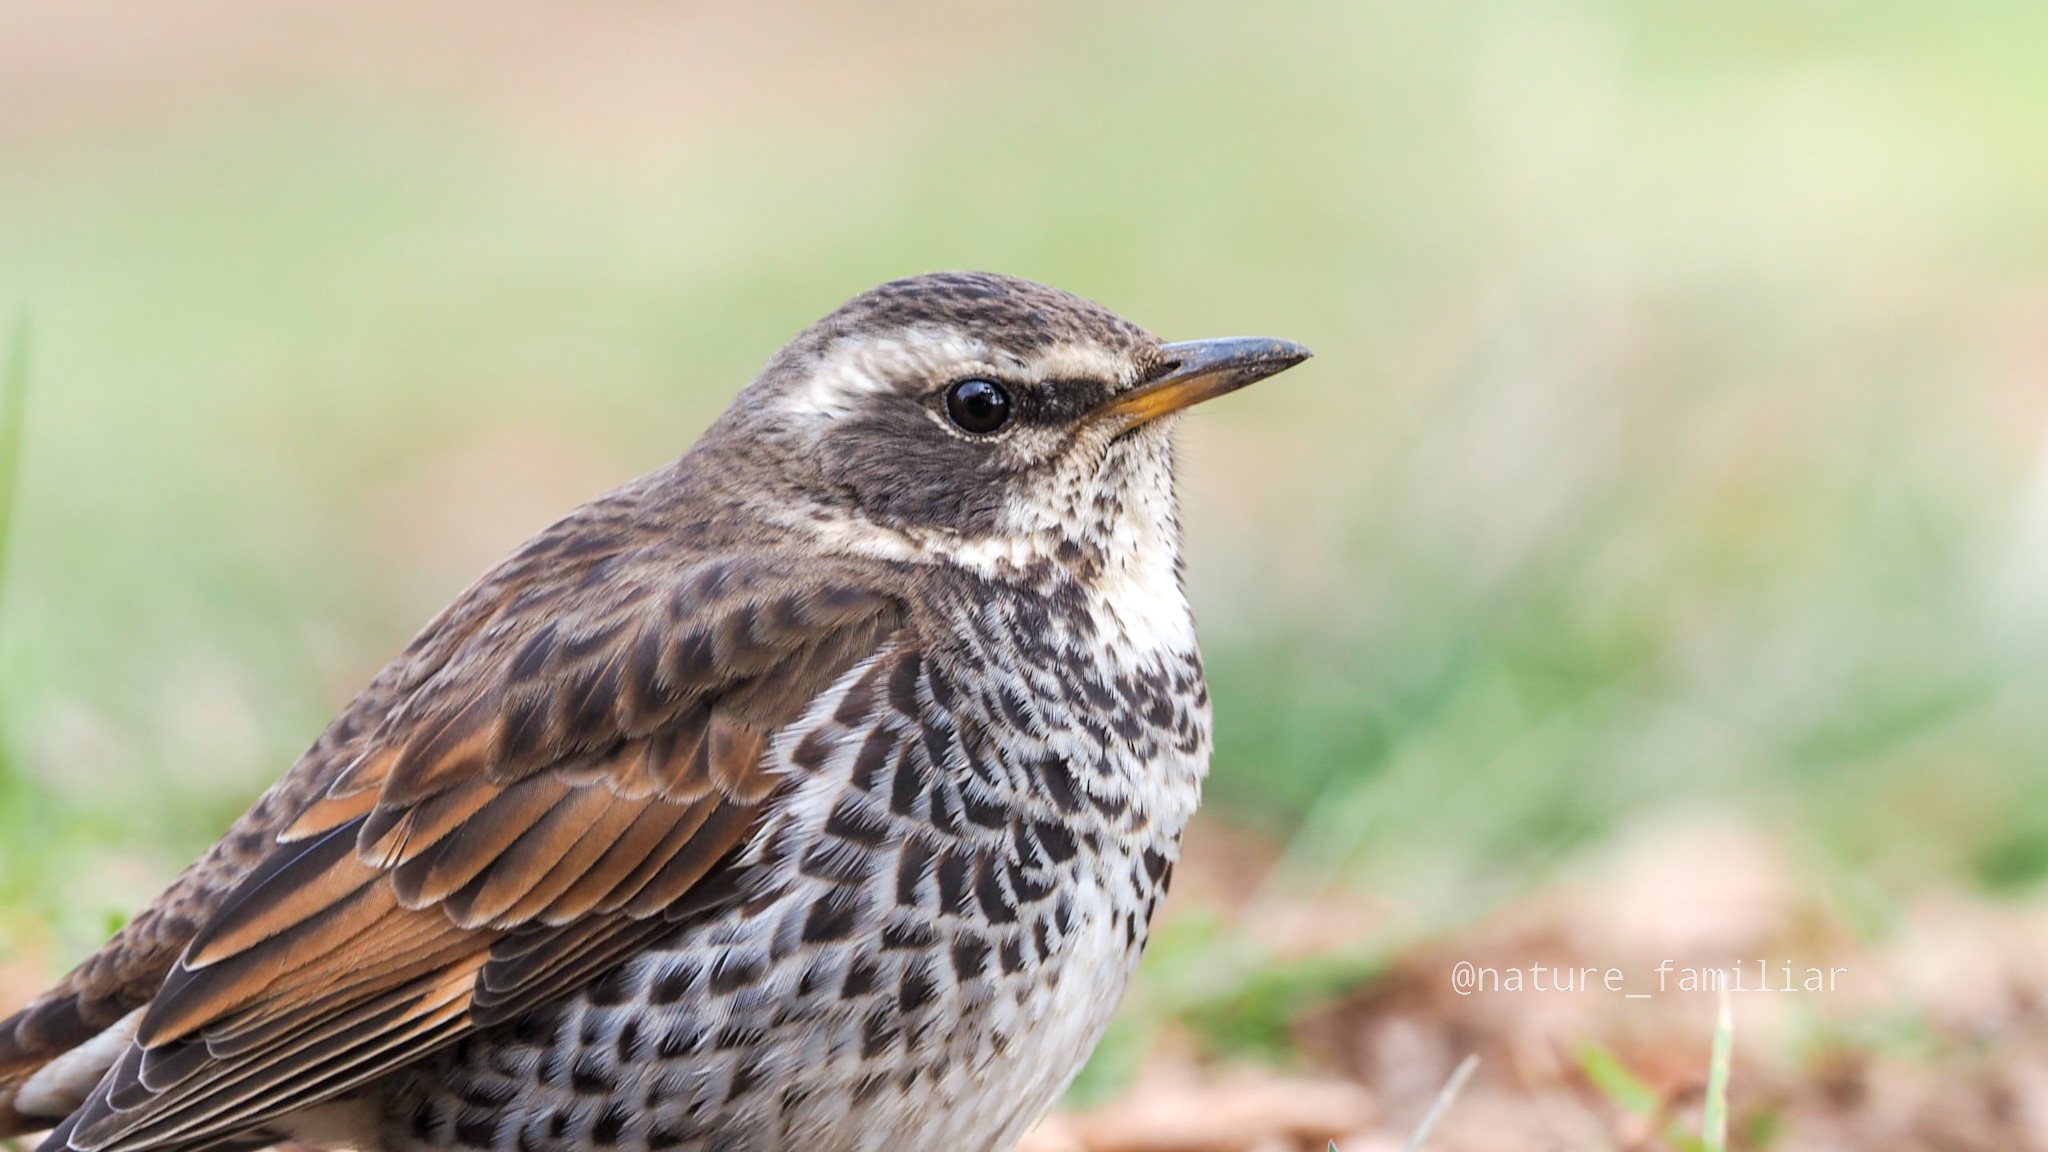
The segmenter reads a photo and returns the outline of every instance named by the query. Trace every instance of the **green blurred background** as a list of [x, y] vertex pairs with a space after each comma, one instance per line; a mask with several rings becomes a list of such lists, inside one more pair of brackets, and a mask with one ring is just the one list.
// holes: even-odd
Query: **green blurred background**
[[1182, 458], [1190, 576], [1219, 711], [1211, 812], [1280, 844], [1301, 874], [1365, 887], [1439, 921], [1489, 906], [1638, 814], [1705, 806], [1763, 824], [1859, 893], [1954, 883], [2012, 892], [2048, 874], [2048, 202], [2048, 8], [2018, 0], [1223, 4], [651, 3], [194, 0], [177, 6], [0, 2], [0, 309], [30, 340], [22, 471], [0, 621], [0, 948], [52, 968], [76, 959], [206, 845], [416, 627], [496, 556], [568, 508], [679, 453], [787, 335], [873, 282], [938, 267], [1001, 269], [1090, 295], [1172, 339], [1257, 332], [1309, 343], [1312, 365], [1185, 421]]

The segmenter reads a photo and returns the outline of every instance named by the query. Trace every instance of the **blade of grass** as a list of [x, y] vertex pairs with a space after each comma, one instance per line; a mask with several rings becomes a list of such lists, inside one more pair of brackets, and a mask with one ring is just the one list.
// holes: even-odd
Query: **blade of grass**
[[[0, 378], [0, 592], [4, 592], [6, 567], [18, 482], [30, 364], [30, 318], [26, 307], [18, 315]], [[34, 834], [25, 835], [21, 822], [32, 821], [31, 806], [21, 803], [24, 786], [9, 757], [5, 730], [0, 730], [0, 872], [19, 876], [21, 861], [41, 856], [33, 844]], [[0, 1152], [19, 1152], [18, 1146], [10, 1142]], [[10, 901], [17, 896], [10, 885]]]
[[1732, 1038], [1732, 1015], [1727, 991], [1723, 989], [1720, 994], [1718, 1016], [1713, 1041], [1702, 1131], [1703, 1152], [1727, 1152], [1727, 1091], [1731, 1060]]
[[1582, 1071], [1590, 1082], [1617, 1107], [1637, 1116], [1654, 1117], [1662, 1111], [1662, 1103], [1657, 1092], [1639, 1078], [1611, 1052], [1590, 1038], [1584, 1038], [1574, 1045], [1574, 1054]]
[[25, 308], [18, 316], [11, 339], [4, 378], [0, 378], [0, 581], [4, 579], [19, 473], [27, 392], [29, 387], [30, 319]]
[[1704, 1144], [1678, 1121], [1670, 1116], [1671, 1101], [1654, 1089], [1629, 1068], [1619, 1057], [1589, 1037], [1576, 1042], [1572, 1050], [1584, 1075], [1599, 1092], [1620, 1109], [1644, 1120], [1652, 1130], [1661, 1130], [1664, 1142], [1675, 1152], [1705, 1152]]
[[1438, 1094], [1427, 1113], [1404, 1147], [1403, 1152], [1419, 1152], [1431, 1131], [1461, 1091], [1479, 1064], [1479, 1056], [1474, 1053], [1468, 1055], [1457, 1067]]

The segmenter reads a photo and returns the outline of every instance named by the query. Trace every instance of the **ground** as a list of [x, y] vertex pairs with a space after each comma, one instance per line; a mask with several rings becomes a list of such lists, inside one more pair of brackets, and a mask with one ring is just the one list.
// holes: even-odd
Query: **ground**
[[[1309, 974], [1357, 940], [1350, 932], [1376, 918], [1369, 898], [1230, 899], [1225, 879], [1243, 870], [1242, 844], [1210, 827], [1196, 830], [1187, 894], [1172, 916], [1219, 909], [1247, 936], [1275, 942], [1267, 976], [1237, 980], [1238, 1006], [1186, 988], [1123, 1094], [1095, 1108], [1058, 1111], [1025, 1142], [1030, 1152], [1316, 1152], [1332, 1140], [1346, 1152], [1399, 1150], [1462, 1058], [1476, 1053], [1479, 1069], [1436, 1126], [1427, 1147], [1444, 1152], [1697, 1148], [1719, 996], [1702, 988], [1704, 969], [1721, 970], [1734, 1026], [1729, 1146], [1790, 1152], [1968, 1152], [2048, 1147], [2048, 907], [1951, 893], [1883, 909], [1853, 907], [1853, 899], [1754, 830], [1724, 820], [1667, 820], [1643, 827], [1584, 859], [1569, 878], [1463, 925], [1419, 936], [1359, 965], [1354, 979], [1326, 980], [1282, 1009], [1288, 1042], [1261, 1065], [1204, 1043], [1230, 1033], [1216, 1013], [1255, 1012], [1275, 970]], [[1482, 987], [1461, 986], [1460, 964], [1473, 965]], [[1521, 991], [1501, 991], [1497, 982], [1519, 968]], [[1758, 972], [1768, 964], [1772, 991], [1758, 989]]]

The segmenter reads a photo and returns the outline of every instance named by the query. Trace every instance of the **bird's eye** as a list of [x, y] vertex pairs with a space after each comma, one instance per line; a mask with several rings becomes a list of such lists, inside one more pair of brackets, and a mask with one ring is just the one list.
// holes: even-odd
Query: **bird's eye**
[[955, 383], [947, 391], [945, 399], [947, 413], [954, 424], [966, 432], [978, 435], [992, 434], [1007, 423], [1011, 414], [1011, 398], [1001, 385], [986, 379], [972, 378]]

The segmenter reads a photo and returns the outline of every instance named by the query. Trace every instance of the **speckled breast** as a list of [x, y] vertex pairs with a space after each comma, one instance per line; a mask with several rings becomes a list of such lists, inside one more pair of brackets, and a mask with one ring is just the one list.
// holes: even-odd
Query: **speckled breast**
[[933, 590], [926, 618], [847, 674], [773, 744], [787, 786], [734, 875], [733, 895], [589, 987], [512, 1024], [478, 1033], [407, 1073], [390, 1098], [385, 1141], [391, 1148], [586, 1149], [1001, 1149], [1015, 1140], [1067, 1084], [1099, 1037], [1134, 967], [1197, 798], [1209, 751], [1209, 704], [1196, 653], [1131, 644], [1084, 589], [1052, 579], [1031, 589], [964, 576]]

